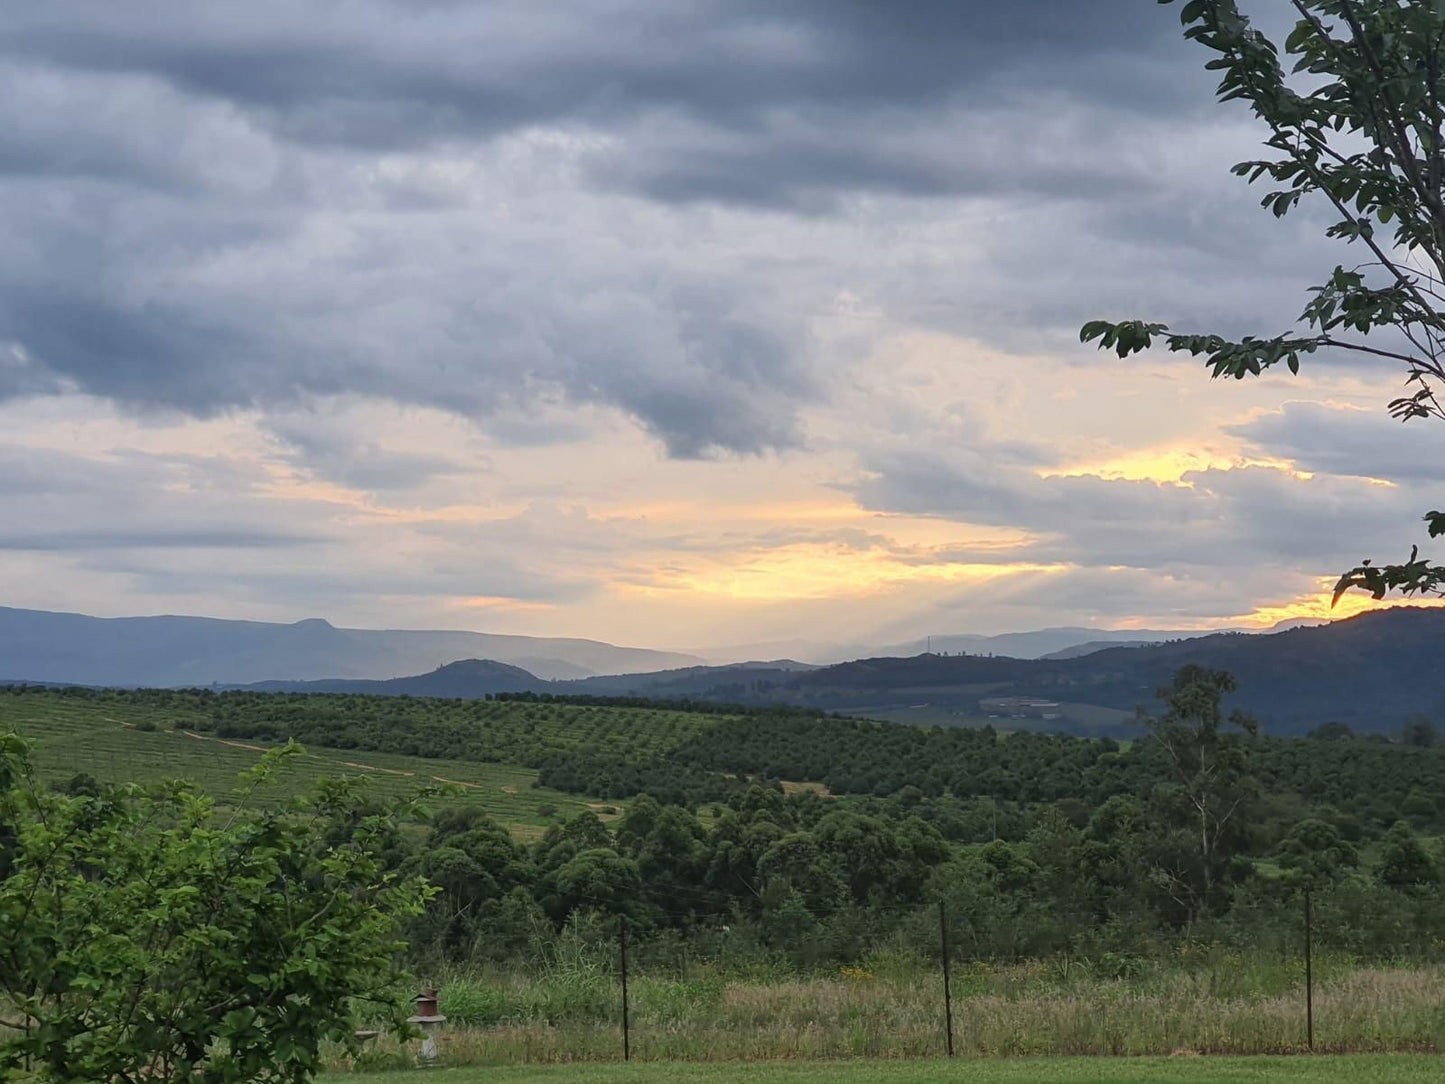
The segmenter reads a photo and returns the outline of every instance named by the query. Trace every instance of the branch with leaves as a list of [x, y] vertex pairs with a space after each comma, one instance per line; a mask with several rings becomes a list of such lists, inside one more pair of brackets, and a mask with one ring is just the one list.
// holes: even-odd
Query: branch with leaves
[[[1187, 0], [1179, 13], [1187, 37], [1217, 55], [1205, 67], [1220, 72], [1219, 101], [1245, 101], [1270, 132], [1264, 143], [1274, 156], [1237, 164], [1233, 172], [1251, 182], [1274, 182], [1261, 204], [1279, 218], [1293, 211], [1306, 197], [1323, 199], [1338, 215], [1326, 235], [1368, 249], [1368, 257], [1351, 267], [1337, 266], [1303, 308], [1292, 331], [1240, 338], [1175, 332], [1166, 324], [1137, 320], [1088, 322], [1079, 337], [1125, 357], [1161, 343], [1171, 351], [1204, 357], [1213, 378], [1257, 376], [1280, 363], [1296, 374], [1304, 357], [1326, 349], [1397, 362], [1404, 368], [1404, 392], [1387, 405], [1394, 419], [1445, 418], [1445, 151], [1445, 6], [1421, 0], [1290, 0], [1299, 18], [1280, 48], [1252, 25], [1234, 0]], [[1356, 587], [1379, 598], [1394, 590], [1406, 595], [1445, 593], [1445, 567], [1419, 559], [1418, 548], [1402, 564], [1375, 566], [1368, 559], [1339, 578], [1333, 599]], [[1425, 516], [1432, 539], [1445, 532], [1445, 514], [1434, 511]], [[1363, 341], [1372, 334], [1387, 336], [1385, 343]]]

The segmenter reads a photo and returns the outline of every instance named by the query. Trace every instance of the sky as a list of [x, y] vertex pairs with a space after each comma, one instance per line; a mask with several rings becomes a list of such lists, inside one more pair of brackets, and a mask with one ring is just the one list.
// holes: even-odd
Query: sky
[[571, 636], [680, 648], [794, 639], [858, 642], [1063, 625], [1172, 628], [1249, 627], [1329, 612], [1328, 585], [1362, 557], [1403, 558], [1439, 497], [1445, 426], [1399, 425], [1384, 414], [1403, 374], [1386, 364], [1311, 357], [1299, 376], [1212, 383], [1198, 361], [1160, 353], [1120, 360], [1077, 342], [1084, 320], [1143, 316], [1183, 328], [1275, 334], [1290, 327], [1311, 286], [1351, 254], [1323, 237], [1323, 208], [1274, 220], [1228, 166], [1255, 153], [1261, 133], [1243, 107], [1216, 105], [1204, 55], [1181, 38], [1176, 9], [1136, 0], [894, 0], [319, 0], [177, 5], [166, 0], [54, 0], [10, 7], [0, 26], [0, 604], [110, 615], [168, 613]]

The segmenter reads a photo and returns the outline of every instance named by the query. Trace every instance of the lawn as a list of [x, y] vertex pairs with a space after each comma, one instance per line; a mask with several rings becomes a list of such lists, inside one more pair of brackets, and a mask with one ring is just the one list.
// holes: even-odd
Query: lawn
[[984, 1059], [730, 1064], [654, 1063], [632, 1066], [606, 1065], [456, 1069], [372, 1074], [333, 1074], [319, 1078], [322, 1084], [668, 1084], [680, 1080], [692, 1084], [985, 1084], [1251, 1084], [1281, 1081], [1308, 1081], [1314, 1084], [1407, 1084], [1438, 1080], [1444, 1066], [1437, 1055], [1361, 1055], [1352, 1056], [1216, 1058], [1194, 1057], [1118, 1059], [1110, 1058], [1072, 1058], [1004, 1060]]

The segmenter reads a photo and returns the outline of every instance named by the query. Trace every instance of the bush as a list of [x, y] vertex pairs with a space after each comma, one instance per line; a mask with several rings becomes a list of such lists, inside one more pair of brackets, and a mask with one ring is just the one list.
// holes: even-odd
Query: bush
[[[202, 1082], [307, 1081], [319, 1069], [321, 1039], [340, 1034], [353, 1044], [353, 998], [378, 997], [385, 1003], [401, 977], [394, 963], [402, 921], [420, 912], [429, 891], [421, 880], [392, 878], [381, 859], [386, 839], [396, 829], [398, 812], [363, 808], [351, 787], [335, 781], [322, 784], [306, 815], [237, 813], [228, 819], [216, 818], [214, 802], [177, 783], [150, 790], [133, 786], [71, 797], [42, 789], [34, 782], [23, 741], [0, 731], [0, 924], [7, 949], [0, 957], [0, 1018], [34, 1021], [28, 1031], [0, 1033], [0, 1078], [23, 1067], [55, 1080], [140, 1080], [164, 1066], [170, 1078]], [[290, 749], [264, 756], [249, 780], [254, 791]], [[387, 1025], [398, 1034], [406, 1030], [404, 1010], [394, 1004]]]

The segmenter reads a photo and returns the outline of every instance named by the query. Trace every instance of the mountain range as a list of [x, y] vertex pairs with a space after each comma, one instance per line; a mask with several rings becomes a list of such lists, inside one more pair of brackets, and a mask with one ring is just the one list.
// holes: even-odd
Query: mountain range
[[413, 674], [461, 659], [483, 658], [519, 667], [542, 679], [574, 679], [594, 675], [683, 667], [704, 662], [689, 654], [622, 647], [591, 640], [498, 635], [459, 631], [373, 630], [339, 628], [320, 618], [285, 624], [180, 616], [109, 618], [0, 607], [0, 679], [116, 686], [177, 686], [327, 679], [384, 679]]
[[474, 697], [499, 693], [623, 696], [801, 706], [895, 720], [1127, 736], [1136, 731], [1135, 708], [1155, 705], [1155, 694], [1180, 666], [1191, 663], [1232, 672], [1240, 687], [1229, 703], [1254, 715], [1271, 734], [1301, 734], [1325, 722], [1343, 722], [1362, 732], [1392, 732], [1419, 714], [1445, 724], [1445, 664], [1445, 607], [1403, 607], [1370, 613], [1318, 627], [1298, 627], [1271, 634], [1222, 633], [1149, 645], [1114, 645], [1080, 656], [1038, 659], [931, 654], [858, 660], [823, 668], [787, 661], [545, 681], [518, 669], [478, 660], [459, 661], [423, 675], [382, 682], [267, 683], [258, 689]]
[[1329, 720], [1368, 730], [1391, 730], [1416, 713], [1445, 720], [1445, 607], [1399, 607], [1319, 626], [1250, 635], [1234, 632], [1207, 634], [1143, 630], [1052, 629], [990, 637], [954, 636], [903, 644], [896, 650], [824, 666], [792, 659], [708, 665], [694, 654], [622, 647], [596, 641], [437, 631], [344, 629], [317, 619], [285, 624], [168, 616], [107, 619], [0, 607], [0, 680], [123, 686], [217, 686], [275, 691], [343, 692], [468, 698], [501, 693], [624, 696], [795, 705], [910, 722], [996, 725], [1094, 733], [1128, 733], [1136, 706], [1147, 703], [1178, 667], [1192, 662], [1235, 673], [1241, 687], [1232, 702], [1258, 716], [1271, 732], [1298, 733]]
[[1120, 642], [1145, 643], [1202, 635], [1196, 631], [1114, 630], [1068, 627], [998, 635], [946, 635], [898, 643], [822, 643], [798, 640], [683, 651], [630, 648], [592, 640], [499, 635], [462, 631], [340, 629], [319, 617], [288, 624], [182, 616], [99, 618], [85, 615], [0, 607], [0, 679], [120, 686], [238, 685], [269, 681], [384, 680], [418, 674], [460, 659], [479, 658], [518, 667], [543, 680], [565, 680], [701, 666], [728, 666], [768, 659], [800, 660], [796, 665], [829, 665], [864, 657], [913, 656], [927, 651], [1034, 658], [1061, 651], [1084, 652]]

